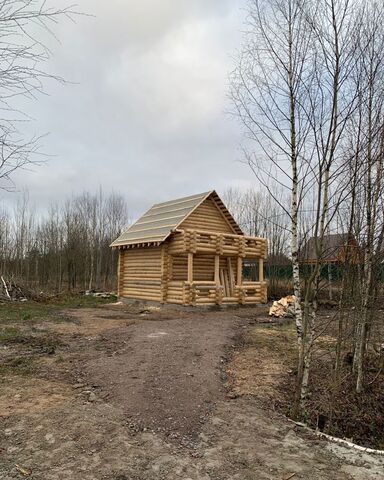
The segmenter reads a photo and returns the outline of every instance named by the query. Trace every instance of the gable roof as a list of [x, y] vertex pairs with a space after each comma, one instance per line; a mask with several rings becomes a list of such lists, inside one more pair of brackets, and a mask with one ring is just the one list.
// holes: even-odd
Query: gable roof
[[116, 239], [111, 245], [111, 247], [148, 243], [153, 244], [159, 244], [165, 241], [174, 230], [200, 205], [208, 198], [212, 198], [221, 212], [225, 217], [235, 234], [242, 235], [244, 234], [229, 212], [215, 191], [207, 192], [153, 205], [149, 210]]
[[[323, 242], [323, 254], [321, 259], [324, 261], [333, 261], [337, 260], [341, 249], [351, 243], [351, 239], [347, 233], [342, 233], [340, 234], [335, 234], [325, 235]], [[309, 261], [317, 259], [316, 248], [316, 241], [315, 237], [311, 237], [305, 244], [301, 250], [300, 255], [300, 261]]]

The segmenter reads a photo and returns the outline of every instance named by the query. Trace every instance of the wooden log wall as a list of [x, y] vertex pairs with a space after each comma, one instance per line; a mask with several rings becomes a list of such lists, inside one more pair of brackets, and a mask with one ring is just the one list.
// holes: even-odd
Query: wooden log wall
[[146, 300], [158, 301], [162, 301], [162, 277], [164, 273], [162, 270], [162, 247], [147, 247], [149, 248], [131, 249], [121, 251], [123, 267], [122, 280], [122, 290], [121, 294], [123, 297]]
[[261, 303], [267, 303], [267, 286], [266, 282], [243, 282], [242, 286], [236, 286], [236, 296], [238, 299], [240, 304]]
[[188, 258], [187, 254], [183, 254], [185, 255], [172, 256], [172, 268], [171, 266], [172, 274], [171, 279], [175, 281], [180, 280], [187, 281], [188, 263]]
[[182, 252], [185, 251], [184, 247], [185, 245], [184, 234], [180, 232], [177, 232], [172, 234], [171, 239], [169, 242], [169, 251], [168, 249], [169, 254], [174, 254], [178, 252]]
[[[214, 280], [215, 263], [215, 259], [214, 255], [193, 255], [193, 280], [212, 281]], [[188, 263], [188, 257], [185, 253], [185, 255], [172, 256], [172, 275], [171, 280], [182, 280], [187, 281]], [[226, 260], [222, 259], [223, 265], [224, 265]]]
[[184, 281], [170, 281], [168, 282], [167, 293], [167, 302], [170, 303], [180, 304], [184, 304], [185, 301], [184, 296]]

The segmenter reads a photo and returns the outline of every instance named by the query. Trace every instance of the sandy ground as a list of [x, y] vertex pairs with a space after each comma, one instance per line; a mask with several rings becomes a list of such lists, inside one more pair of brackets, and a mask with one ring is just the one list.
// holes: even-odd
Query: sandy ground
[[[234, 310], [222, 312], [155, 311], [145, 314], [118, 307], [64, 311], [69, 322], [54, 323], [46, 322], [35, 328], [57, 335], [62, 342], [53, 355], [39, 355], [37, 372], [27, 376], [8, 376], [0, 385], [0, 478], [110, 480], [163, 479], [205, 480], [250, 479], [371, 480], [384, 478], [384, 458], [360, 453], [327, 442], [302, 430], [261, 402], [253, 392], [241, 396], [227, 375], [248, 359], [240, 359], [242, 334], [254, 323], [266, 321], [263, 308]], [[261, 363], [267, 388], [274, 388], [269, 377], [275, 373], [265, 361]], [[13, 346], [0, 352], [6, 356], [21, 354]]]

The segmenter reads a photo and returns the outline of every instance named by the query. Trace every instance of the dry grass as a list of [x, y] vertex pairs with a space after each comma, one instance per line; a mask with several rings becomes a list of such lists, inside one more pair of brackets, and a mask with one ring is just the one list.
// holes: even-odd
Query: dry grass
[[229, 386], [235, 395], [253, 395], [266, 402], [275, 401], [280, 395], [280, 387], [286, 377], [292, 373], [296, 361], [295, 332], [294, 328], [289, 323], [278, 325], [259, 325], [248, 333], [245, 339], [245, 348], [235, 352], [227, 369], [229, 381]]
[[[305, 421], [316, 429], [320, 416], [325, 422], [324, 432], [335, 436], [348, 438], [362, 445], [384, 449], [384, 373], [380, 371], [380, 362], [377, 355], [368, 356], [366, 368], [367, 374], [365, 391], [361, 396], [354, 392], [355, 378], [351, 371], [351, 365], [343, 365], [340, 378], [336, 380], [333, 372], [335, 339], [332, 331], [327, 331], [317, 340], [313, 355], [310, 382], [311, 395], [306, 405]], [[294, 324], [291, 322], [283, 325], [255, 325], [247, 335], [244, 348], [235, 352], [227, 370], [229, 377], [228, 386], [235, 395], [252, 395], [290, 417], [293, 402], [296, 382], [297, 354], [296, 334]], [[371, 385], [368, 383], [375, 379]]]

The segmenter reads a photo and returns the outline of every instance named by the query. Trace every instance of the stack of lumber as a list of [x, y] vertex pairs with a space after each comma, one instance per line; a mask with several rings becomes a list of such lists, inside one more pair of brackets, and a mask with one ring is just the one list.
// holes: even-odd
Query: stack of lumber
[[270, 316], [278, 317], [282, 317], [293, 316], [294, 312], [294, 305], [296, 298], [293, 294], [282, 298], [278, 301], [274, 301], [272, 306], [269, 311]]

